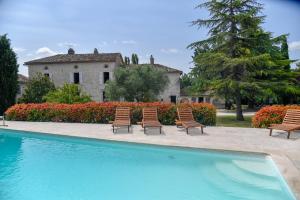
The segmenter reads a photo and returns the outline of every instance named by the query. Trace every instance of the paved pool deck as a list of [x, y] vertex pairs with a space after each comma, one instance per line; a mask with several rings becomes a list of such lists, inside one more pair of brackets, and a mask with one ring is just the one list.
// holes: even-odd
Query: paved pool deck
[[44, 122], [23, 122], [7, 121], [7, 127], [0, 127], [2, 128], [38, 132], [42, 132], [51, 134], [73, 136], [78, 137], [100, 139], [141, 143], [161, 145], [197, 148], [221, 150], [229, 150], [243, 152], [251, 152], [269, 154], [277, 165], [281, 173], [298, 199], [300, 200], [300, 132], [295, 132], [291, 135], [291, 139], [286, 139], [286, 134], [281, 131], [273, 131], [273, 137], [268, 136], [269, 130], [265, 129], [245, 128], [217, 127], [208, 127], [204, 129], [204, 134], [202, 135], [199, 129], [191, 129], [188, 136], [184, 129], [177, 128], [176, 126], [163, 126], [162, 132], [161, 136], [157, 129], [148, 130], [145, 135], [141, 126], [136, 125], [132, 126], [129, 134], [126, 128], [119, 129], [114, 135], [111, 125], [107, 124], [62, 123]]

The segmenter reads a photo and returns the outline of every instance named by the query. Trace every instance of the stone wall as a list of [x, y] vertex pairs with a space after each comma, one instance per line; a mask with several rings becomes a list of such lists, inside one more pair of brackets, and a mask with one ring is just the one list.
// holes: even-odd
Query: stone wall
[[170, 102], [171, 100], [170, 96], [176, 96], [176, 101], [178, 102], [180, 95], [180, 73], [178, 72], [168, 72], [167, 75], [169, 79], [169, 83], [167, 87], [163, 93], [159, 95], [159, 99], [164, 101], [165, 102]]
[[53, 81], [56, 87], [61, 87], [65, 83], [73, 83], [73, 74], [77, 72], [80, 74], [80, 85], [84, 92], [90, 95], [94, 101], [103, 101], [103, 93], [105, 85], [104, 86], [103, 72], [109, 72], [110, 81], [113, 77], [113, 72], [117, 65], [116, 63], [104, 63], [96, 62], [94, 63], [68, 63], [62, 64], [32, 65], [28, 67], [29, 71], [29, 78], [34, 76], [36, 73], [49, 74], [50, 79]]
[[[50, 79], [54, 82], [56, 87], [61, 87], [65, 83], [73, 83], [73, 74], [77, 72], [80, 74], [80, 85], [84, 92], [90, 95], [94, 101], [103, 102], [103, 93], [105, 86], [104, 81], [103, 72], [109, 72], [110, 80], [113, 80], [114, 76], [113, 75], [115, 68], [119, 66], [120, 61], [116, 61], [118, 62], [104, 63], [97, 62], [93, 63], [76, 63], [54, 64], [32, 65], [28, 66], [29, 72], [29, 78], [33, 77], [36, 73], [49, 74]], [[178, 102], [180, 95], [180, 80], [179, 82], [180, 73], [174, 72], [168, 72], [167, 75], [170, 81], [166, 89], [163, 93], [159, 95], [158, 99], [166, 102], [170, 102], [170, 96], [176, 96], [177, 102]]]

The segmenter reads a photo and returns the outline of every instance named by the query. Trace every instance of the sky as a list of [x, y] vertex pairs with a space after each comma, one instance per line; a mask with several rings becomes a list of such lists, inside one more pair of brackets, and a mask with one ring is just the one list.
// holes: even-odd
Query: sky
[[[109, 53], [120, 52], [124, 56], [129, 56], [133, 53], [138, 53], [141, 63], [147, 63], [151, 54], [155, 57], [155, 62], [179, 69], [185, 72], [189, 72], [192, 66], [192, 59], [193, 51], [186, 48], [192, 42], [207, 38], [207, 30], [191, 26], [190, 22], [199, 18], [207, 18], [208, 12], [194, 8], [204, 0], [83, 0], [0, 0], [0, 35], [8, 34], [13, 48], [17, 54], [20, 74], [28, 75], [27, 68], [23, 63], [30, 60], [60, 53], [66, 53], [69, 47], [73, 47], [76, 53], [92, 53], [95, 47], [100, 52]], [[267, 16], [263, 25], [266, 30], [271, 32], [276, 36], [289, 33], [290, 58], [294, 59], [300, 59], [300, 1], [284, 0], [260, 0], [259, 2], [265, 4], [263, 13]]]

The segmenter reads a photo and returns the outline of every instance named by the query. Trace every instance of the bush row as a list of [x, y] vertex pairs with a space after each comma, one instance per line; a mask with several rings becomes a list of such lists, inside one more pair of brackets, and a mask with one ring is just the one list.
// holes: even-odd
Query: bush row
[[73, 122], [96, 123], [107, 123], [114, 119], [116, 106], [126, 106], [131, 107], [131, 120], [134, 124], [142, 120], [142, 107], [158, 107], [158, 116], [161, 123], [165, 125], [174, 125], [177, 117], [176, 108], [179, 106], [188, 106], [192, 108], [195, 120], [205, 125], [216, 125], [216, 109], [213, 105], [206, 103], [181, 104], [177, 105], [169, 103], [162, 103], [158, 102], [150, 103], [139, 103], [117, 102], [109, 102], [99, 103], [91, 102], [93, 103], [75, 104], [57, 104], [53, 103], [31, 104], [17, 104], [9, 108], [6, 112], [6, 120], [25, 121], [40, 121], [47, 122], [45, 121], [60, 122]]
[[270, 124], [275, 124], [282, 123], [282, 122], [287, 110], [290, 109], [300, 109], [300, 106], [298, 105], [290, 105], [286, 106], [277, 105], [273, 106], [268, 106], [264, 107], [258, 111], [252, 119], [252, 126], [258, 128], [265, 128], [270, 126]]

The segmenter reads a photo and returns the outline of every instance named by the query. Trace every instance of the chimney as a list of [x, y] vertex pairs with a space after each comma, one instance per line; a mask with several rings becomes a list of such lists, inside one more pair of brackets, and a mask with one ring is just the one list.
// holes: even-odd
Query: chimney
[[153, 65], [154, 65], [154, 58], [151, 54], [150, 59], [150, 64]]
[[96, 48], [94, 48], [94, 54], [99, 54], [98, 49]]
[[74, 55], [75, 53], [75, 52], [73, 48], [69, 48], [68, 53], [70, 55]]

